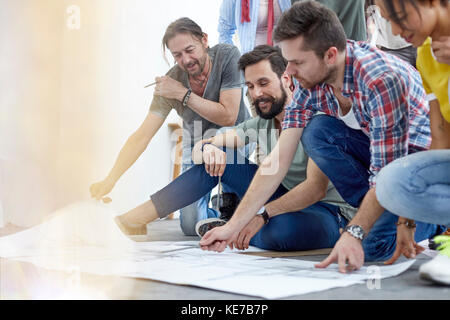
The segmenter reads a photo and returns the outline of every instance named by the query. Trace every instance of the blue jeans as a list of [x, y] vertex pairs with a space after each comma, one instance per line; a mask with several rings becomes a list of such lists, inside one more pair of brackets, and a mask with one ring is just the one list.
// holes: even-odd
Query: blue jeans
[[391, 163], [381, 170], [377, 179], [376, 193], [378, 200], [383, 207], [397, 215], [407, 218], [429, 223], [442, 224], [450, 228], [450, 150], [431, 150], [413, 154], [395, 161]]
[[[285, 251], [308, 250], [333, 247], [340, 235], [339, 229], [345, 227], [347, 220], [341, 216], [339, 207], [320, 202], [298, 212], [286, 213], [273, 218], [251, 239], [250, 244], [268, 250], [280, 250]], [[164, 188], [151, 196], [153, 202], [160, 217], [164, 217], [169, 213], [196, 201], [212, 190], [218, 184], [218, 177], [211, 177], [205, 170], [204, 165], [195, 165]], [[259, 167], [246, 159], [244, 164], [228, 163], [221, 180], [242, 199]], [[286, 188], [280, 185], [268, 202], [274, 200], [288, 192]], [[227, 159], [234, 158], [229, 153], [227, 149]]]
[[[220, 212], [208, 206], [211, 196], [211, 192], [207, 192], [203, 197], [184, 207], [180, 208], [180, 226], [184, 234], [189, 236], [196, 235], [195, 228], [197, 222], [209, 218], [215, 218], [220, 216]], [[185, 147], [183, 150], [183, 157], [182, 172], [185, 172], [194, 166], [191, 157], [192, 147]], [[237, 150], [236, 157], [239, 155], [239, 159], [246, 159], [253, 152], [254, 146], [253, 144], [249, 144], [244, 147]], [[232, 192], [226, 183], [222, 183], [223, 188], [223, 192]], [[226, 131], [229, 127], [223, 127], [216, 132], [220, 134]]]
[[[313, 118], [303, 132], [302, 141], [305, 151], [328, 177], [341, 195], [349, 204], [358, 208], [369, 189], [370, 140], [362, 131], [349, 128], [339, 119], [325, 115], [318, 115]], [[375, 261], [386, 260], [394, 254], [396, 243], [396, 223], [398, 217], [386, 210], [376, 222], [367, 236], [362, 243], [364, 249], [366, 261]], [[437, 225], [418, 222], [415, 234], [415, 241], [418, 242], [432, 237], [443, 232], [445, 228]]]

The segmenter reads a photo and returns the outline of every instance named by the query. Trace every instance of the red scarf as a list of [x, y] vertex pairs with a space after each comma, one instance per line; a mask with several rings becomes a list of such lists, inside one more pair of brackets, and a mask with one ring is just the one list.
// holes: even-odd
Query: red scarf
[[272, 38], [272, 34], [274, 26], [274, 8], [273, 1], [275, 0], [269, 0], [268, 3], [268, 23], [267, 40], [267, 44], [272, 46], [273, 45]]
[[[272, 35], [274, 26], [274, 8], [273, 1], [275, 0], [268, 0], [268, 25], [267, 40], [267, 44], [272, 45], [273, 45], [272, 39]], [[250, 22], [250, 0], [241, 0], [241, 23]]]
[[250, 0], [241, 0], [241, 22], [242, 24], [245, 22], [250, 22]]

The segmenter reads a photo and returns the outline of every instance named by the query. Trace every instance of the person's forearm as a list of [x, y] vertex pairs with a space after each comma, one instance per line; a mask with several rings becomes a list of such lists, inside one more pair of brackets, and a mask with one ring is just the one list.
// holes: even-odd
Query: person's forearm
[[[303, 130], [302, 128], [292, 128], [282, 131], [277, 144], [270, 154], [266, 157], [257, 171], [244, 197], [241, 201], [233, 216], [227, 224], [235, 230], [241, 230], [263, 206], [276, 190], [285, 176], [291, 164], [300, 141]], [[282, 153], [283, 157], [280, 156]]]
[[289, 167], [287, 164], [287, 168], [281, 168], [274, 174], [265, 174], [266, 171], [270, 171], [273, 168], [278, 166], [280, 164], [274, 163], [276, 160], [271, 160], [271, 157], [267, 157], [263, 162], [254, 177], [244, 197], [241, 201], [232, 218], [229, 222], [229, 224], [237, 229], [240, 229], [249, 223], [252, 218], [271, 196], [278, 187], [286, 174]]
[[287, 193], [281, 197], [265, 205], [265, 208], [270, 218], [284, 213], [290, 212], [294, 212], [299, 211], [312, 205], [323, 199], [326, 195], [326, 187], [324, 191], [324, 189], [316, 184], [308, 180], [305, 180]]
[[202, 98], [194, 93], [191, 93], [190, 97], [188, 101], [188, 106], [194, 111], [200, 115], [207, 120], [216, 124], [220, 126], [234, 126], [237, 119], [238, 114], [234, 108], [226, 108], [223, 104]]
[[108, 175], [108, 179], [116, 183], [119, 179], [136, 161], [145, 150], [149, 144], [150, 140], [142, 138], [138, 138], [134, 133], [127, 141], [121, 150], [113, 167]]
[[436, 99], [430, 102], [430, 123], [432, 140], [431, 144], [430, 149], [450, 149], [450, 123], [447, 122], [440, 111], [440, 106]]
[[203, 161], [203, 157], [202, 146], [206, 143], [210, 143], [218, 147], [235, 148], [242, 148], [245, 144], [243, 140], [238, 136], [235, 129], [227, 129], [224, 133], [220, 134], [208, 139], [204, 139], [197, 142], [193, 149], [192, 158], [195, 164], [201, 164]]
[[367, 193], [364, 198], [360, 207], [356, 215], [349, 223], [349, 225], [360, 225], [364, 230], [367, 236], [373, 225], [383, 213], [385, 210], [379, 203], [376, 197], [375, 188], [371, 188]]

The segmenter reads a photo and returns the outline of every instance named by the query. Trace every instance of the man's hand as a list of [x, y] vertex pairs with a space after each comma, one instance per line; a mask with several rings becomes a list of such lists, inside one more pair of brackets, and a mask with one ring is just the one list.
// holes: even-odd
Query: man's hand
[[384, 263], [387, 264], [393, 264], [402, 254], [408, 258], [415, 258], [417, 254], [418, 254], [425, 250], [425, 249], [417, 244], [414, 240], [415, 228], [407, 228], [404, 224], [400, 224], [397, 228], [397, 242], [395, 251], [393, 255], [389, 260]]
[[443, 36], [436, 40], [433, 40], [431, 46], [433, 50], [435, 57], [438, 62], [450, 65], [450, 37], [448, 36]]
[[236, 242], [235, 240], [234, 245], [237, 249], [241, 250], [244, 250], [249, 248], [249, 243], [250, 241], [253, 237], [264, 225], [264, 220], [260, 215], [256, 215], [247, 225], [247, 226], [242, 229], [238, 236]]
[[222, 176], [225, 170], [226, 164], [226, 153], [217, 147], [211, 144], [205, 144], [203, 148], [203, 161], [205, 164], [205, 168], [206, 172], [212, 176]]
[[344, 273], [347, 271], [352, 271], [360, 269], [364, 263], [364, 253], [361, 241], [351, 236], [348, 232], [344, 232], [328, 257], [320, 263], [315, 265], [315, 267], [320, 268], [326, 268], [332, 263], [337, 261], [339, 266], [339, 272]]
[[106, 179], [100, 182], [95, 183], [90, 186], [90, 189], [91, 197], [97, 199], [95, 200], [100, 200], [102, 197], [111, 192], [115, 184], [111, 179], [107, 178]]
[[187, 89], [180, 82], [175, 80], [168, 76], [161, 77], [156, 77], [155, 80], [157, 84], [154, 90], [154, 95], [161, 96], [168, 99], [175, 99], [181, 101], [184, 97], [187, 91]]
[[219, 227], [217, 227], [207, 232], [200, 241], [200, 246], [202, 250], [221, 252], [223, 252], [226, 248], [228, 244], [232, 250], [233, 248], [233, 242], [237, 239], [238, 232], [232, 229], [229, 224]]

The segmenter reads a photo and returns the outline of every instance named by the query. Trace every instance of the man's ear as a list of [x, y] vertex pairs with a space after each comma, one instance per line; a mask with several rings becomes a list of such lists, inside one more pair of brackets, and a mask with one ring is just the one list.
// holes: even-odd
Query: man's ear
[[205, 48], [208, 48], [209, 47], [208, 40], [208, 35], [207, 33], [203, 33], [202, 41], [202, 45], [203, 44]]
[[324, 57], [324, 62], [328, 65], [332, 65], [336, 63], [337, 61], [339, 51], [338, 50], [336, 47], [331, 47], [325, 52]]
[[290, 89], [293, 85], [292, 78], [285, 72], [284, 72], [281, 77], [281, 81], [283, 86], [286, 90]]

